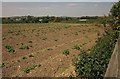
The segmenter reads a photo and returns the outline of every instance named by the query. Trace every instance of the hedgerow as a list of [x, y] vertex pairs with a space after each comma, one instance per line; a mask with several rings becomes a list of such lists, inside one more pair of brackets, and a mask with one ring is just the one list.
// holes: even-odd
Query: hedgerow
[[118, 36], [118, 32], [111, 30], [113, 31], [111, 31], [100, 39], [99, 40], [98, 42], [97, 40], [97, 44], [93, 47], [89, 53], [85, 52], [83, 52], [80, 54], [79, 55], [75, 63], [76, 70], [75, 70], [77, 74], [77, 76], [82, 77], [86, 77], [94, 79], [95, 78], [102, 78], [104, 75], [106, 71], [107, 66], [111, 57], [111, 55], [113, 51], [114, 45], [115, 47], [115, 43], [117, 40]]

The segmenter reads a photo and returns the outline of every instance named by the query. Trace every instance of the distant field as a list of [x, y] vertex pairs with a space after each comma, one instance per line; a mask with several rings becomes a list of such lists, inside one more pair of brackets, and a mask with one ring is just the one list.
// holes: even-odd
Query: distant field
[[71, 76], [69, 75], [75, 76], [74, 67], [72, 63], [72, 62], [77, 55], [82, 51], [88, 51], [95, 45], [95, 41], [96, 41], [98, 37], [102, 36], [104, 32], [104, 29], [102, 25], [89, 24], [65, 23], [54, 23], [40, 24], [36, 24], [32, 23], [34, 24], [3, 24], [3, 32], [2, 36], [3, 44], [2, 43], [3, 48], [2, 59], [4, 64], [3, 71], [3, 76], [18, 76], [22, 77], [26, 76], [32, 77], [36, 76], [39, 77], [43, 77], [47, 76], [51, 77]]

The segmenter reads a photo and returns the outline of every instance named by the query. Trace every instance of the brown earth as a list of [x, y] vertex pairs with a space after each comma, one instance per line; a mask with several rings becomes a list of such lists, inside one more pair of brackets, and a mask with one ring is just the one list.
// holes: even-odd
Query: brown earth
[[[2, 36], [3, 38], [2, 49], [3, 47], [2, 58], [4, 64], [5, 62], [5, 66], [3, 68], [3, 76], [9, 76], [16, 77], [14, 76], [25, 77], [61, 77], [66, 76], [64, 77], [72, 76], [76, 76], [75, 72], [75, 68], [73, 64], [73, 61], [74, 59], [81, 51], [82, 50], [88, 51], [89, 50], [95, 45], [95, 41], [96, 41], [98, 37], [102, 36], [104, 32], [104, 30], [103, 26], [99, 25], [91, 24], [86, 24], [58, 23], [49, 23], [47, 24], [3, 24], [3, 32]], [[42, 65], [40, 67], [36, 67], [28, 73], [25, 73], [24, 70], [26, 67], [31, 66], [34, 64], [38, 64]], [[9, 53], [5, 47], [7, 45], [12, 45], [15, 50], [15, 52], [13, 53]], [[21, 46], [21, 44], [24, 44], [28, 46], [30, 48], [28, 49], [19, 49]], [[67, 56], [62, 53], [65, 49], [67, 49], [71, 52]], [[80, 50], [73, 49], [74, 45], [78, 45], [80, 46]], [[29, 56], [31, 54], [35, 57], [29, 57]], [[22, 59], [22, 57], [26, 57], [26, 59]], [[32, 43], [27, 42], [29, 41], [32, 41]]]

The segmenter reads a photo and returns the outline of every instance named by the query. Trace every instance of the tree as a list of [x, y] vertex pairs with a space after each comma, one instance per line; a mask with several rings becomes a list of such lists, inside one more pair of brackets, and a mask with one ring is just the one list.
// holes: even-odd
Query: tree
[[113, 24], [113, 29], [118, 30], [120, 30], [120, 1], [116, 3], [115, 3], [111, 9], [110, 14], [113, 20], [112, 23], [113, 21], [112, 26]]

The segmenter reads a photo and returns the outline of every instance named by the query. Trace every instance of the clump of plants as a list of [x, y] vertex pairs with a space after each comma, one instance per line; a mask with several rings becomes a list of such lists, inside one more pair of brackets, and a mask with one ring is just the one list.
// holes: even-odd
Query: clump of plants
[[25, 56], [22, 57], [23, 61], [24, 60], [28, 58]]
[[91, 52], [83, 52], [80, 54], [79, 55], [75, 63], [76, 71], [75, 69], [77, 76], [82, 77], [86, 77], [94, 79], [99, 78], [100, 78], [104, 77], [105, 71], [106, 73], [107, 66], [111, 57], [111, 55], [113, 51], [113, 49], [115, 45], [115, 43], [118, 37], [118, 33], [117, 33], [114, 31], [110, 31], [108, 34], [102, 37], [101, 38], [97, 43], [90, 51]]
[[29, 49], [29, 46], [23, 44], [18, 48], [21, 49]]
[[78, 45], [74, 45], [73, 49], [80, 50], [80, 46]]
[[16, 32], [16, 35], [20, 35], [19, 31], [17, 34]]
[[76, 33], [75, 31], [75, 35], [78, 35], [77, 31]]
[[3, 63], [1, 65], [0, 63], [0, 68], [2, 68], [6, 65]]
[[65, 55], [69, 55], [69, 53], [70, 53], [68, 49], [65, 50], [64, 49], [62, 53]]
[[52, 48], [48, 48], [47, 50], [54, 50]]
[[14, 53], [15, 52], [14, 48], [10, 45], [6, 45], [5, 47], [9, 53]]
[[46, 36], [45, 38], [41, 39], [43, 40], [47, 40]]
[[28, 40], [28, 43], [32, 43], [31, 39], [29, 42]]
[[32, 54], [30, 54], [29, 57], [34, 57], [34, 55]]
[[37, 67], [40, 67], [41, 65], [40, 64], [36, 65], [38, 64], [33, 64], [33, 65], [25, 67], [23, 71], [26, 73], [31, 73], [29, 72]]
[[71, 26], [66, 26], [63, 28], [67, 29]]

